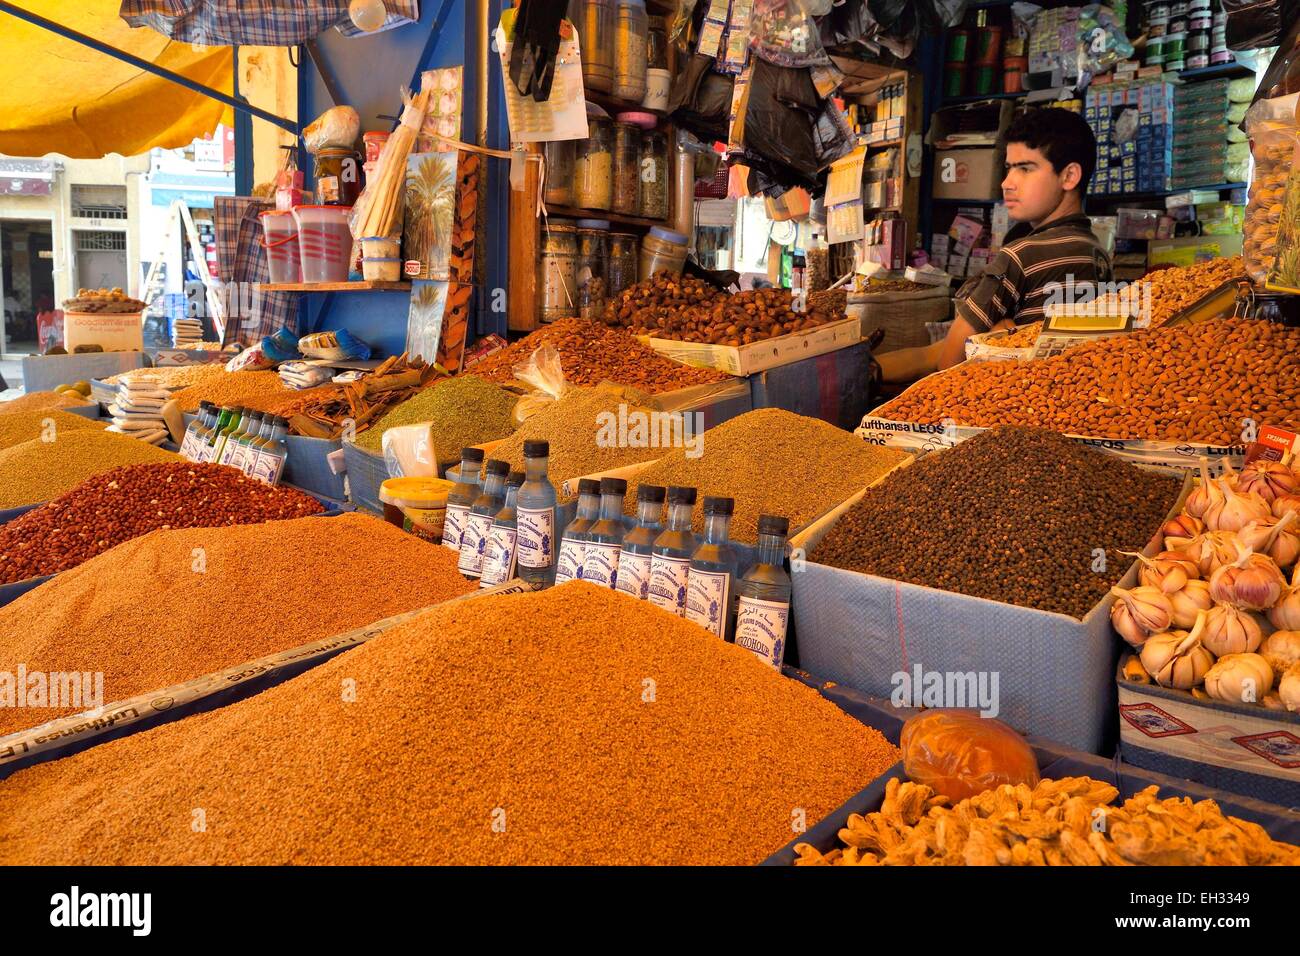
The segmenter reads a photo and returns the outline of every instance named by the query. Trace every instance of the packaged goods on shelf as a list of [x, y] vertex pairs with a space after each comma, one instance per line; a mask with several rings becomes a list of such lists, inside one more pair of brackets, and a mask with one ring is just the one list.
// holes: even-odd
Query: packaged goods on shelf
[[[546, 592], [458, 602], [434, 609], [290, 681], [237, 704], [19, 772], [0, 786], [0, 856], [9, 861], [315, 863], [758, 863], [788, 840], [791, 806], [818, 820], [897, 760], [898, 749], [806, 687], [784, 678], [752, 655], [644, 602], [577, 581]], [[202, 805], [226, 822], [200, 843], [164, 822], [164, 807], [190, 800], [202, 788]], [[512, 799], [501, 809], [512, 838], [468, 822], [500, 803], [500, 781], [514, 780]], [[640, 693], [628, 699], [626, 686], [641, 687], [647, 674], [657, 674], [659, 719], [646, 722]], [[68, 774], [96, 791], [90, 813], [67, 800]], [[687, 793], [670, 783], [687, 764], [703, 787]], [[339, 682], [348, 677], [364, 690], [353, 704], [340, 700]], [[430, 817], [467, 824], [444, 827], [437, 841], [427, 839]], [[516, 701], [540, 680], [548, 688], [522, 709]], [[530, 740], [529, 747], [505, 746], [506, 738]], [[234, 746], [251, 734], [258, 746]], [[391, 759], [372, 759], [380, 747]]]
[[175, 454], [127, 437], [98, 430], [72, 430], [59, 434], [57, 441], [48, 442], [38, 438], [17, 444], [0, 452], [0, 510], [48, 501], [68, 491], [90, 476], [121, 465], [179, 461]]
[[156, 530], [248, 524], [313, 515], [324, 510], [319, 502], [297, 490], [270, 486], [243, 476], [231, 468], [189, 462], [130, 465], [103, 471], [42, 506], [0, 527], [0, 585], [68, 570], [119, 544]]
[[[228, 527], [158, 531], [126, 542], [48, 581], [0, 611], [0, 652], [10, 673], [23, 661], [30, 672], [85, 671], [91, 661], [102, 674], [104, 704], [154, 691], [383, 618], [475, 590], [455, 570], [455, 557], [375, 519], [343, 514], [336, 518], [307, 518]], [[76, 707], [40, 709], [0, 708], [0, 736], [78, 711]], [[201, 559], [202, 574], [193, 570]]]

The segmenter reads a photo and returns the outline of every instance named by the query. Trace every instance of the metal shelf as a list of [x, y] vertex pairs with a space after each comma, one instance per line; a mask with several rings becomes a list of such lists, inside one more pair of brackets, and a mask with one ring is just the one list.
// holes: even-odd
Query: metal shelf
[[361, 281], [354, 281], [319, 283], [268, 283], [261, 286], [262, 290], [276, 292], [314, 292], [321, 293], [336, 292], [381, 291], [409, 292], [413, 285], [408, 281]]

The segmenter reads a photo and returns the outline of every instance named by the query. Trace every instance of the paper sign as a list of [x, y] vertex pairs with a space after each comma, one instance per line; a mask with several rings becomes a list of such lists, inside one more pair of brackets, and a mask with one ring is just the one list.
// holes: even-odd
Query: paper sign
[[1256, 441], [1248, 446], [1244, 463], [1249, 464], [1257, 460], [1280, 461], [1295, 453], [1300, 436], [1294, 433], [1276, 426], [1266, 425], [1261, 428]]

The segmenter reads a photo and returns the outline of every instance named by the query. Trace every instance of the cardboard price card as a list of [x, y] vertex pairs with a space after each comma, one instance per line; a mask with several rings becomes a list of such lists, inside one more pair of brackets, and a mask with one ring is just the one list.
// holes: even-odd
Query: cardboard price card
[[1289, 462], [1296, 452], [1300, 438], [1296, 433], [1271, 425], [1265, 425], [1260, 429], [1256, 441], [1248, 445], [1245, 462], [1248, 465], [1257, 460]]

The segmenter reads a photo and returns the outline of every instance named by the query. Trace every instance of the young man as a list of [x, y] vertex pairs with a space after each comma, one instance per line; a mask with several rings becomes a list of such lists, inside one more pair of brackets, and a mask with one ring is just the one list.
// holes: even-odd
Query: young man
[[966, 283], [955, 297], [955, 320], [939, 355], [938, 368], [947, 368], [964, 360], [964, 344], [971, 335], [1041, 320], [1053, 284], [1110, 282], [1112, 274], [1110, 259], [1092, 231], [1090, 221], [1083, 211], [1087, 186], [1095, 168], [1097, 145], [1092, 130], [1081, 116], [1065, 109], [1045, 108], [1028, 110], [1013, 122], [1005, 134], [1007, 174], [1001, 186], [1010, 217], [1016, 222], [983, 275]]

